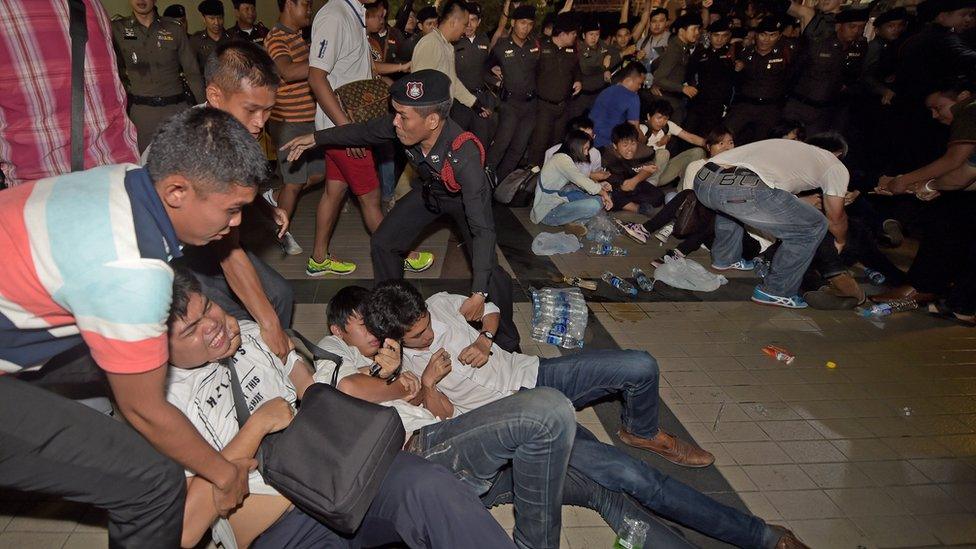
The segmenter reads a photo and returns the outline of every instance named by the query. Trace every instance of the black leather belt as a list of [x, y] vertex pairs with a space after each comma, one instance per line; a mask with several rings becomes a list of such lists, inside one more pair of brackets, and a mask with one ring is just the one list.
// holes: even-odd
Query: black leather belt
[[169, 96], [144, 96], [129, 94], [128, 97], [130, 104], [159, 107], [178, 104], [186, 101], [186, 97], [182, 94], [180, 94]]
[[[733, 166], [724, 168], [712, 162], [708, 162], [703, 166], [702, 171], [707, 171], [717, 176], [713, 181], [720, 185], [729, 185], [756, 186], [762, 182], [761, 178], [753, 171], [743, 167]], [[708, 176], [703, 177], [700, 174], [695, 178], [703, 180]]]

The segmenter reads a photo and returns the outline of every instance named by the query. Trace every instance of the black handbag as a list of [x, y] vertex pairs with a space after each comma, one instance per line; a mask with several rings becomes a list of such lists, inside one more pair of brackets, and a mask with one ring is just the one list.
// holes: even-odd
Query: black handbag
[[683, 199], [676, 212], [673, 231], [674, 236], [678, 238], [684, 238], [698, 232], [714, 223], [715, 213], [711, 210], [699, 202], [694, 192], [688, 192]]
[[[374, 404], [346, 395], [330, 385], [315, 382], [305, 391], [297, 413], [288, 427], [282, 431], [266, 436], [258, 451], [259, 470], [265, 481], [305, 513], [337, 531], [351, 534], [359, 527], [393, 460], [404, 444], [405, 435], [402, 423], [395, 409]], [[241, 427], [250, 415], [236, 370], [229, 362], [232, 390], [238, 422]], [[336, 363], [336, 373], [342, 362], [341, 357], [320, 349], [296, 332], [289, 331], [298, 348], [310, 353], [312, 359], [326, 359]], [[331, 379], [334, 385], [338, 373]]]

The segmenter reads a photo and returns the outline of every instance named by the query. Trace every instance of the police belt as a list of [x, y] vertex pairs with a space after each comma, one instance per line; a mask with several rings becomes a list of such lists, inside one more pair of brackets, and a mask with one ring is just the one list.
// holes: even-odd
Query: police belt
[[540, 101], [557, 107], [565, 105], [566, 101], [566, 99], [559, 101], [552, 101], [544, 98], [540, 96], [535, 97]]
[[502, 101], [506, 101], [510, 99], [514, 99], [524, 101], [530, 101], [536, 98], [535, 92], [523, 93], [515, 93], [510, 91], [504, 88], [501, 93], [500, 98]]
[[727, 185], [756, 186], [761, 183], [765, 184], [760, 177], [753, 171], [743, 167], [732, 166], [724, 168], [716, 163], [708, 162], [703, 167], [701, 171], [711, 172], [703, 177], [701, 173], [695, 178], [700, 180], [711, 179], [715, 183], [721, 185]]
[[783, 100], [782, 97], [776, 98], [757, 98], [745, 96], [736, 96], [733, 101], [733, 103], [747, 103], [755, 105], [772, 105], [781, 104]]
[[824, 108], [834, 106], [837, 102], [832, 100], [822, 101], [815, 100], [800, 94], [793, 93], [789, 95], [790, 99], [811, 107], [818, 108]]
[[131, 94], [128, 94], [128, 99], [130, 104], [141, 105], [156, 107], [160, 107], [178, 104], [186, 101], [186, 97], [182, 93], [177, 95], [167, 96], [143, 96]]

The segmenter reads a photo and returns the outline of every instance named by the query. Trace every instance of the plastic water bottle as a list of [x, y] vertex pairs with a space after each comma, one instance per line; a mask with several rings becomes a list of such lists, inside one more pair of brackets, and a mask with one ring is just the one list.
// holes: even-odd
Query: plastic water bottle
[[588, 317], [588, 310], [580, 288], [547, 288], [532, 291], [533, 307], [532, 330], [532, 339], [539, 342], [552, 344], [569, 349], [582, 348], [584, 335]]
[[879, 286], [884, 284], [886, 280], [886, 276], [882, 273], [878, 271], [869, 268], [865, 268], [864, 272], [866, 276], [871, 282], [874, 285]]
[[624, 256], [628, 255], [628, 251], [629, 250], [608, 244], [595, 244], [590, 248], [589, 252], [591, 255], [608, 256]]
[[618, 289], [622, 293], [632, 298], [636, 297], [638, 293], [637, 289], [627, 281], [619, 277], [608, 271], [605, 271], [601, 278], [610, 285]]
[[633, 267], [632, 271], [632, 275], [640, 289], [646, 292], [651, 292], [653, 289], [654, 281], [650, 280], [644, 272], [638, 267]]
[[648, 526], [646, 523], [635, 518], [627, 517], [624, 519], [615, 541], [614, 545], [614, 549], [643, 549], [646, 537]]
[[881, 317], [890, 315], [894, 313], [903, 312], [914, 310], [919, 307], [917, 301], [910, 299], [898, 300], [885, 303], [876, 304], [869, 307], [860, 308], [858, 312], [863, 317]]

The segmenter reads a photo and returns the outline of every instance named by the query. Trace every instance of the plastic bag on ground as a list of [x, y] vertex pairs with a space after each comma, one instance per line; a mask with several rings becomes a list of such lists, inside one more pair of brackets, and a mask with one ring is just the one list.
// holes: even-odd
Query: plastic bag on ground
[[536, 255], [550, 255], [568, 253], [573, 253], [581, 248], [581, 243], [577, 237], [563, 232], [554, 233], [542, 232], [537, 235], [533, 240], [531, 248]]
[[655, 270], [655, 279], [676, 288], [695, 291], [712, 292], [728, 282], [725, 276], [711, 273], [698, 263], [683, 257], [677, 258], [665, 255], [663, 264]]
[[620, 234], [620, 232], [612, 217], [602, 210], [599, 214], [589, 219], [585, 224], [587, 230], [586, 239], [592, 241], [602, 244], [608, 244], [612, 242], [614, 238]]

